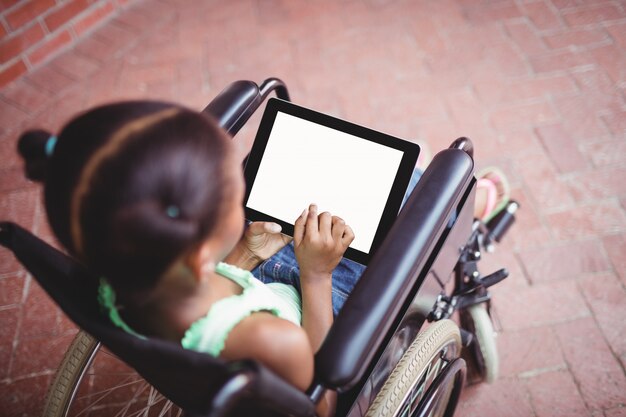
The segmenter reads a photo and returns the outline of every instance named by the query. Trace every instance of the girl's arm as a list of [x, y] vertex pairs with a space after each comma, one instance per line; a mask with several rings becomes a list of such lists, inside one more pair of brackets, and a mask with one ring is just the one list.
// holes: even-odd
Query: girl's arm
[[300, 279], [302, 290], [303, 326], [308, 336], [314, 352], [319, 349], [333, 321], [332, 306], [332, 272], [340, 261], [345, 251], [354, 238], [351, 228], [340, 218], [325, 212], [317, 216], [317, 205], [311, 204], [296, 221], [294, 227], [294, 248], [300, 271]]
[[236, 325], [229, 334], [220, 357], [229, 360], [256, 359], [279, 376], [304, 392], [312, 383], [314, 370], [313, 361], [313, 353], [306, 334], [303, 329], [288, 321], [279, 318], [267, 312], [259, 312], [249, 316]]
[[[304, 211], [295, 223], [294, 228], [294, 247], [300, 270], [300, 280], [302, 291], [302, 305], [303, 311], [302, 322], [303, 328], [307, 335], [313, 352], [317, 352], [333, 322], [332, 297], [332, 272], [340, 261], [345, 251], [353, 240], [354, 235], [350, 227], [341, 219], [327, 212], [317, 215], [317, 206], [312, 204], [309, 209]], [[318, 415], [323, 416], [329, 416], [333, 414], [336, 407], [336, 393], [329, 390], [317, 407]]]
[[[230, 360], [250, 358], [256, 359], [284, 379], [303, 391], [312, 384], [314, 369], [313, 356], [321, 345], [333, 321], [332, 306], [332, 272], [341, 259], [343, 254], [354, 238], [352, 230], [339, 218], [326, 213], [318, 215], [316, 205], [311, 205], [296, 221], [294, 229], [294, 247], [301, 274], [303, 319], [302, 328], [266, 313], [255, 313], [238, 323], [229, 334], [221, 357]], [[329, 391], [317, 407], [317, 415], [326, 417], [335, 413], [336, 393]]]

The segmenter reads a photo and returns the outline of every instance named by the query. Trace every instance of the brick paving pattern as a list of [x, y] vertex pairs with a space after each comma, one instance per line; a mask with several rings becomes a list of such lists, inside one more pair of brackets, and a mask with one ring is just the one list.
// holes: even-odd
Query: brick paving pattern
[[[475, 141], [477, 167], [500, 165], [511, 179], [513, 195], [523, 206], [514, 229], [496, 252], [483, 262], [484, 273], [506, 265], [512, 276], [493, 290], [496, 313], [502, 329], [498, 340], [502, 361], [501, 375], [497, 383], [473, 385], [465, 389], [457, 416], [626, 416], [626, 172], [626, 2], [614, 0], [348, 0], [336, 1], [240, 0], [230, 1], [136, 0], [104, 26], [83, 37], [68, 51], [51, 59], [0, 91], [0, 218], [15, 221], [51, 242], [38, 187], [24, 180], [14, 144], [21, 129], [39, 126], [56, 132], [71, 115], [90, 106], [112, 100], [144, 97], [177, 101], [199, 110], [230, 81], [278, 76], [286, 81], [295, 102], [405, 138], [427, 142], [435, 153], [463, 134]], [[45, 389], [75, 329], [7, 251], [0, 250], [0, 415], [39, 415]], [[243, 131], [241, 140], [250, 142], [255, 129], [252, 125]]]

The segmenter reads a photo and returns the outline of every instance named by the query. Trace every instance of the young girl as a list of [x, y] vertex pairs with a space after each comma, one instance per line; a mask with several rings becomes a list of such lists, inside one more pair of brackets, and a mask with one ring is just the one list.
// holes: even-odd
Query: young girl
[[[340, 217], [319, 213], [314, 203], [305, 208], [295, 223], [293, 246], [300, 273], [300, 291], [284, 283], [261, 283], [249, 271], [286, 245], [290, 239], [280, 233], [280, 227], [272, 223], [252, 223], [244, 230], [243, 196], [245, 187], [241, 169], [241, 159], [227, 134], [207, 115], [168, 103], [137, 101], [107, 105], [90, 110], [70, 121], [56, 137], [42, 130], [23, 133], [19, 143], [20, 151], [27, 161], [27, 172], [31, 178], [45, 180], [45, 203], [49, 221], [55, 234], [68, 251], [101, 277], [100, 302], [115, 324], [140, 337], [158, 337], [229, 360], [254, 358], [300, 389], [305, 390], [313, 379], [313, 356], [320, 346], [333, 320], [331, 275], [355, 235]], [[320, 413], [327, 414], [332, 410], [332, 395], [320, 405]], [[40, 158], [44, 146], [49, 158]]]
[[[170, 103], [135, 101], [107, 105], [90, 110], [70, 121], [56, 137], [42, 130], [23, 133], [18, 146], [27, 163], [26, 172], [31, 179], [45, 180], [45, 203], [50, 225], [61, 243], [78, 259], [101, 276], [99, 301], [104, 311], [117, 326], [140, 337], [150, 336], [166, 339], [227, 360], [254, 358], [303, 391], [313, 379], [313, 354], [319, 349], [334, 317], [365, 267], [341, 258], [355, 235], [340, 217], [318, 212], [315, 204], [305, 207], [295, 223], [294, 241], [280, 233], [280, 225], [257, 221], [244, 229], [242, 159], [230, 139], [209, 116]], [[330, 415], [334, 409], [334, 395], [329, 392], [317, 408], [320, 415]]]

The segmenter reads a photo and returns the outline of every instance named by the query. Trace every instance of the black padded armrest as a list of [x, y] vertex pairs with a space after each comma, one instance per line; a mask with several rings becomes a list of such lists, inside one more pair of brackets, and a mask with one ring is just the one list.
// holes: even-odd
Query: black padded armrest
[[388, 332], [419, 277], [423, 277], [422, 272], [437, 242], [446, 228], [448, 220], [471, 181], [473, 172], [473, 160], [465, 151], [457, 149], [446, 149], [437, 154], [425, 172], [399, 215], [385, 240], [372, 259], [337, 318], [315, 359], [317, 380], [326, 387], [343, 391], [350, 388], [361, 378]]
[[237, 370], [233, 378], [223, 386], [214, 398], [212, 410], [208, 417], [214, 417], [230, 415], [236, 416], [243, 415], [265, 415], [269, 410], [273, 417], [277, 414], [282, 416], [315, 417], [315, 405], [307, 395], [297, 389], [257, 362], [250, 360], [244, 360], [232, 364], [231, 368]]
[[214, 117], [220, 126], [233, 137], [241, 128], [260, 104], [262, 100], [259, 93], [259, 87], [252, 81], [241, 80], [232, 83], [217, 95], [206, 107], [203, 112], [207, 113]]
[[286, 86], [280, 79], [274, 78], [268, 78], [259, 87], [255, 82], [244, 80], [240, 80], [232, 83], [219, 93], [205, 108], [203, 112], [209, 114], [215, 118], [220, 126], [232, 136], [237, 133], [272, 91], [276, 92], [277, 97], [285, 100], [289, 100], [289, 95]]

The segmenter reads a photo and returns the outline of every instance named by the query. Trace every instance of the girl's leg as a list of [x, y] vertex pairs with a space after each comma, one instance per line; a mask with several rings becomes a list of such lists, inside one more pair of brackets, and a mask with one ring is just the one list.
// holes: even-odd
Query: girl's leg
[[[252, 271], [253, 275], [265, 283], [275, 282], [279, 282], [291, 285], [301, 292], [299, 277], [299, 270], [292, 242], [280, 251], [269, 259], [265, 261]], [[337, 315], [366, 267], [349, 259], [343, 258], [333, 272], [332, 293], [333, 311], [335, 316]], [[413, 173], [406, 193], [402, 203], [404, 205], [408, 197], [415, 187], [422, 174], [422, 171], [416, 169]]]
[[[252, 271], [253, 275], [264, 283], [278, 282], [294, 286], [301, 294], [299, 267], [296, 260], [293, 243], [290, 243], [272, 257], [262, 263]], [[345, 258], [343, 258], [333, 272], [332, 277], [332, 293], [333, 313], [336, 316], [359, 278], [363, 273], [365, 266]]]

